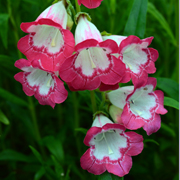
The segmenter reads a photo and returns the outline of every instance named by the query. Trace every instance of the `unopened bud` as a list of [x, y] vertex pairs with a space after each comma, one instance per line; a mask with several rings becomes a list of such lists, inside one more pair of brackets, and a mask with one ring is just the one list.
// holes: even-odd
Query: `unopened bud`
[[121, 118], [121, 116], [123, 109], [120, 108], [116, 106], [112, 105], [109, 107], [109, 113], [115, 123], [122, 124], [123, 124]]
[[68, 13], [68, 18], [67, 22], [66, 29], [71, 30], [73, 26], [73, 21], [70, 15]]

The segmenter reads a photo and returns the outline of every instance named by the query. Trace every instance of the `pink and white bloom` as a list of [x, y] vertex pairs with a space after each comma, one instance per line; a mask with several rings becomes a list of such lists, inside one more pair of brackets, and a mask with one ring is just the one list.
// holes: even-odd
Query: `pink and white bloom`
[[68, 17], [66, 10], [64, 6], [63, 1], [59, 1], [59, 2], [54, 4], [43, 11], [37, 19], [33, 22], [21, 23], [21, 30], [29, 34], [19, 40], [18, 44], [18, 48], [29, 60], [40, 59], [42, 64], [43, 68], [52, 71], [57, 71], [66, 58], [72, 54], [74, 50], [75, 41], [72, 33], [68, 30], [66, 30], [67, 21]]
[[103, 41], [100, 33], [93, 23], [87, 20], [86, 16], [82, 15], [79, 18], [78, 24], [76, 28], [75, 35], [75, 40], [76, 44], [75, 49], [76, 53], [69, 57], [62, 65], [59, 72], [60, 76], [65, 82], [70, 83], [73, 88], [79, 90], [87, 90], [85, 89], [92, 90], [97, 88], [100, 86], [101, 82], [108, 85], [113, 85], [121, 81], [123, 74], [124, 76], [125, 66], [120, 60], [110, 54], [118, 52], [118, 46], [113, 40], [109, 40]]
[[40, 60], [36, 60], [30, 61], [23, 59], [21, 59], [17, 61], [16, 60], [15, 65], [16, 67], [24, 71], [25, 72], [20, 72], [15, 75], [14, 78], [22, 84], [23, 88], [24, 91], [26, 95], [30, 96], [34, 95], [41, 105], [49, 105], [54, 108], [55, 104], [57, 103], [61, 103], [65, 101], [68, 95], [68, 91], [64, 88], [64, 84], [57, 76], [57, 72], [45, 71], [42, 67]]
[[88, 8], [90, 9], [94, 8], [98, 8], [96, 7], [100, 6], [102, 0], [78, 0], [78, 4], [81, 5], [82, 4]]
[[148, 47], [151, 43], [153, 39], [153, 37], [151, 37], [144, 39], [141, 40], [137, 37], [132, 35], [130, 36], [129, 36], [121, 42], [119, 48], [120, 60], [122, 60], [122, 62], [126, 64], [126, 71], [124, 79], [124, 82], [128, 82], [132, 77], [133, 84], [137, 84], [139, 80], [140, 81], [144, 81], [144, 83], [146, 83], [148, 76], [148, 74], [151, 74], [156, 72], [155, 64], [154, 63], [157, 59], [159, 55], [157, 50], [156, 50], [152, 48], [148, 48]]
[[119, 124], [115, 124], [109, 119], [105, 116], [100, 114], [96, 116], [91, 128], [88, 131], [85, 137], [84, 142], [85, 145], [90, 147], [83, 155], [80, 160], [81, 167], [85, 170], [96, 175], [99, 175], [103, 173], [107, 170], [108, 172], [116, 175], [121, 177], [129, 173], [132, 166], [132, 160], [131, 156], [135, 156], [141, 153], [143, 148], [143, 137], [135, 132], [125, 132], [125, 127]]
[[[123, 108], [123, 111], [121, 117], [123, 125], [127, 128], [133, 130], [143, 127], [143, 128], [147, 133], [147, 135], [151, 135], [152, 133], [156, 132], [160, 129], [161, 123], [161, 119], [159, 114], [165, 114], [168, 112], [167, 111], [164, 107], [164, 96], [163, 92], [159, 90], [154, 91], [152, 90], [156, 87], [156, 83], [157, 83], [155, 78], [149, 77], [146, 84], [142, 86], [141, 82], [137, 84], [134, 88], [133, 92], [129, 94], [124, 103], [124, 99], [121, 101], [118, 100], [118, 95], [116, 95], [116, 100], [115, 98], [110, 100], [112, 104], [113, 104], [118, 107]], [[121, 95], [119, 95], [119, 99], [122, 99]]]
[[125, 36], [121, 36], [113, 35], [111, 36], [104, 36], [104, 39], [111, 39], [115, 41], [119, 46], [119, 50], [118, 53], [114, 54], [117, 58], [119, 55], [119, 59], [126, 65], [126, 68], [125, 75], [121, 81], [122, 83], [126, 83], [132, 79], [133, 84], [135, 84], [139, 82], [140, 81], [144, 81], [142, 82], [146, 83], [148, 76], [148, 74], [151, 74], [156, 72], [155, 64], [154, 63], [157, 59], [159, 55], [157, 50], [148, 47], [151, 43], [153, 39], [153, 37], [149, 37], [145, 39], [140, 40], [137, 36], [131, 35], [127, 37]]

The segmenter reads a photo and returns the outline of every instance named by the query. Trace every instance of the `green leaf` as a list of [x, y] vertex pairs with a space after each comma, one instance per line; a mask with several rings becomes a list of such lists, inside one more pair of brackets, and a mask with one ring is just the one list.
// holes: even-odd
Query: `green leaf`
[[153, 17], [154, 15], [154, 17], [164, 29], [167, 33], [169, 36], [172, 43], [176, 46], [177, 46], [177, 42], [169, 26], [169, 25], [165, 19], [162, 15], [156, 8], [153, 4], [149, 2], [148, 5], [148, 13], [150, 13]]
[[42, 165], [43, 164], [43, 160], [41, 155], [40, 154], [34, 147], [30, 146], [29, 146], [33, 153], [39, 161]]
[[176, 135], [174, 130], [169, 126], [162, 122], [161, 123], [161, 128], [167, 132], [169, 132], [167, 133], [173, 137], [177, 136]]
[[17, 69], [14, 65], [15, 59], [9, 56], [4, 55], [0, 55], [0, 65], [2, 68], [6, 68], [7, 69], [15, 72], [16, 70], [17, 72]]
[[0, 89], [0, 96], [5, 99], [13, 103], [23, 106], [28, 106], [28, 103], [24, 101], [24, 100], [20, 98], [5, 90], [1, 88]]
[[159, 88], [168, 94], [169, 96], [177, 101], [179, 100], [179, 86], [177, 82], [171, 79], [167, 78], [158, 78], [160, 77], [156, 78], [157, 80], [157, 87]]
[[83, 128], [76, 128], [75, 131], [81, 132], [86, 135], [87, 131], [87, 129]]
[[0, 33], [3, 44], [6, 49], [7, 49], [7, 41], [8, 43], [7, 39], [8, 29], [8, 24], [9, 14], [0, 14]]
[[59, 179], [60, 179], [60, 177], [64, 176], [64, 172], [63, 168], [57, 160], [52, 154], [51, 157], [54, 163], [55, 169], [56, 174]]
[[124, 177], [119, 177], [109, 173], [106, 171], [106, 172], [98, 176], [98, 180], [124, 180]]
[[125, 26], [124, 33], [124, 35], [128, 36], [129, 35], [135, 35], [141, 38], [145, 37], [144, 36], [145, 31], [146, 27], [146, 20], [147, 8], [148, 0], [134, 0], [134, 2], [131, 11], [129, 15], [128, 20]]
[[164, 97], [164, 105], [167, 106], [172, 107], [179, 110], [179, 102], [173, 99], [168, 97]]
[[47, 136], [42, 140], [44, 144], [48, 149], [60, 162], [63, 161], [64, 157], [64, 153], [62, 145], [60, 141], [61, 140], [57, 140], [52, 136]]
[[43, 166], [36, 172], [36, 173], [34, 177], [34, 180], [38, 180], [45, 174], [45, 170]]
[[0, 153], [0, 161], [17, 161], [28, 162], [28, 163], [32, 162], [36, 162], [36, 161], [33, 157], [24, 155], [24, 154], [14, 151], [14, 150], [7, 149], [3, 151]]
[[153, 139], [146, 139], [145, 138], [144, 143], [149, 142], [151, 142], [157, 144], [159, 147], [159, 143]]
[[5, 125], [9, 125], [9, 121], [2, 111], [0, 109], [0, 122], [4, 123]]

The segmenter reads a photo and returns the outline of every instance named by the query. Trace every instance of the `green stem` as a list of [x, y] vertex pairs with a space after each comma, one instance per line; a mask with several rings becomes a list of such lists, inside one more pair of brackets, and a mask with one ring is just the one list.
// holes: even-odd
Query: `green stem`
[[75, 122], [74, 120], [74, 133], [76, 141], [77, 149], [79, 157], [81, 156], [81, 151], [80, 147], [81, 145], [78, 137], [77, 136], [77, 131], [76, 133], [75, 129], [79, 127], [79, 104], [77, 96], [77, 92], [72, 92], [73, 99], [72, 97], [73, 102], [74, 116]]
[[110, 16], [111, 19], [110, 20], [110, 32], [113, 33], [114, 29], [115, 20], [116, 10], [116, 0], [111, 0], [110, 3], [110, 9], [111, 7]]
[[77, 128], [79, 127], [79, 109], [78, 111], [79, 107], [79, 103], [77, 97], [77, 93], [76, 92], [72, 92], [73, 98], [74, 113], [75, 121], [74, 127]]
[[73, 5], [71, 4], [70, 3], [69, 8], [73, 14], [74, 17], [76, 14], [76, 12]]
[[32, 117], [32, 120], [34, 128], [36, 141], [39, 142], [41, 140], [41, 136], [40, 135], [38, 126], [37, 121], [35, 110], [34, 105], [32, 99], [32, 97], [28, 96], [29, 105], [29, 109]]
[[[13, 16], [12, 13], [11, 4], [10, 0], [8, 0], [8, 13], [10, 17], [10, 20], [14, 30], [13, 29], [15, 40], [15, 45], [16, 47], [19, 40], [18, 30]], [[20, 51], [17, 49], [17, 53], [19, 58], [21, 59], [23, 57]]]
[[91, 101], [93, 114], [94, 113], [97, 111], [96, 99], [95, 96], [95, 91], [90, 91]]
[[78, 3], [78, 0], [75, 0], [76, 10], [77, 13], [82, 11], [81, 10], [81, 9]]
[[33, 101], [32, 102], [32, 97], [28, 96], [29, 108], [29, 110], [31, 114], [33, 124], [34, 128], [35, 135], [36, 141], [38, 144], [41, 152], [44, 158], [46, 158], [45, 152], [44, 149], [39, 143], [41, 141], [41, 137], [38, 125], [37, 120], [36, 114]]

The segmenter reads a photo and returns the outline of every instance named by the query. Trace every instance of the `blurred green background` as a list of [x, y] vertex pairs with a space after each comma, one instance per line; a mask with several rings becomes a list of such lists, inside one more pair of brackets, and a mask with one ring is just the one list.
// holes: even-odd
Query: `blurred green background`
[[[0, 179], [5, 180], [34, 180], [42, 179], [46, 180], [91, 179], [101, 179], [101, 176], [95, 176], [81, 169], [79, 159], [88, 147], [83, 144], [83, 140], [85, 136], [86, 130], [90, 128], [92, 123], [92, 109], [90, 95], [89, 91], [76, 92], [72, 92], [65, 86], [69, 93], [67, 99], [64, 103], [56, 105], [54, 109], [49, 106], [41, 106], [34, 97], [28, 97], [24, 94], [21, 84], [15, 81], [13, 76], [20, 71], [14, 67], [14, 62], [20, 58], [24, 57], [17, 48], [17, 41], [26, 34], [20, 30], [20, 23], [34, 21], [43, 10], [52, 4], [52, 0], [0, 0], [0, 170]], [[178, 0], [149, 0], [147, 5], [147, 0], [104, 0], [98, 8], [90, 10], [82, 6], [81, 10], [89, 13], [93, 22], [101, 32], [106, 31], [113, 34], [124, 35], [129, 35], [133, 32], [141, 38], [154, 36], [154, 40], [150, 46], [158, 50], [159, 54], [159, 58], [155, 64], [157, 69], [155, 74], [149, 75], [157, 78], [157, 88], [164, 91], [166, 98], [165, 108], [169, 111], [166, 115], [161, 116], [162, 124], [161, 129], [157, 132], [148, 137], [142, 128], [136, 131], [144, 137], [144, 149], [140, 155], [133, 157], [133, 165], [129, 174], [124, 177], [125, 180], [179, 180], [179, 114], [178, 110], [179, 92], [179, 5]], [[97, 91], [96, 93], [97, 107], [101, 100]], [[75, 23], [71, 31], [74, 33]], [[74, 0], [72, 0], [74, 6]]]

